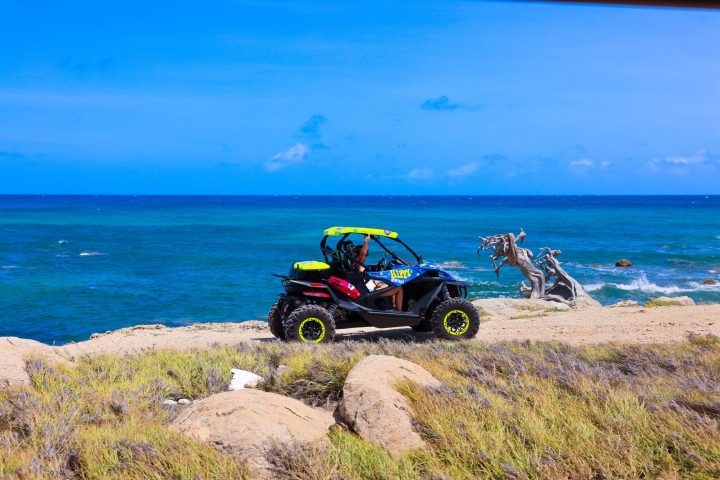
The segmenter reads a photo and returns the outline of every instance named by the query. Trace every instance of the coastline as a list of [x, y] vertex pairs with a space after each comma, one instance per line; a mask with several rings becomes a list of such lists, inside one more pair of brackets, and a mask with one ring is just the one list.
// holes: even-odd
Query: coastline
[[[529, 307], [527, 300], [519, 300], [522, 309], [505, 311], [490, 311], [482, 309], [486, 301], [480, 300], [474, 302], [483, 315], [480, 332], [473, 341], [491, 343], [514, 341], [562, 342], [572, 345], [584, 345], [616, 342], [638, 344], [677, 342], [685, 341], [690, 334], [720, 336], [720, 304], [658, 307], [653, 308], [590, 306], [573, 309], [560, 309], [561, 305], [545, 302], [539, 303], [540, 307]], [[183, 351], [246, 343], [275, 341], [263, 321], [252, 320], [238, 323], [202, 323], [181, 327], [167, 327], [159, 324], [134, 326], [92, 335], [88, 340], [57, 346], [52, 346], [29, 340], [21, 339], [65, 357], [74, 357], [86, 354], [123, 354], [162, 349]], [[371, 327], [338, 330], [338, 341], [355, 340], [375, 341], [383, 338], [425, 342], [433, 337], [428, 334], [417, 333], [407, 328], [379, 329]], [[503, 304], [512, 304], [512, 300], [502, 300]], [[0, 337], [1, 340], [18, 337]]]

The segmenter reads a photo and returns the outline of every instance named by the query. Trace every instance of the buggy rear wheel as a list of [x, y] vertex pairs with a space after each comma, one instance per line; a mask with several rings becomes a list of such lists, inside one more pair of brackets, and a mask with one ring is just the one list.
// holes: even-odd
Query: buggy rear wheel
[[333, 342], [335, 335], [335, 323], [330, 312], [326, 309], [318, 305], [306, 305], [297, 309], [291, 313], [287, 320], [288, 329], [287, 332], [289, 340], [304, 342], [323, 343]]
[[433, 331], [438, 338], [453, 340], [467, 339], [475, 337], [479, 329], [479, 315], [472, 303], [466, 299], [460, 298], [451, 298], [440, 303], [434, 310], [432, 316]]
[[268, 315], [268, 325], [271, 332], [275, 337], [286, 342], [287, 336], [282, 320], [282, 315], [277, 301], [271, 308]]

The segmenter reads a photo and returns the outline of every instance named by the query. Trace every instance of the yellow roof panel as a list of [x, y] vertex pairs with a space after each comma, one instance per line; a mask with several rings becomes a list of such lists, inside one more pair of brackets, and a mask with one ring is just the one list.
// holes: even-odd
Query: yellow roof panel
[[382, 236], [394, 239], [398, 237], [398, 233], [387, 230], [374, 228], [354, 227], [349, 227], [337, 226], [329, 228], [324, 231], [324, 235], [329, 236], [337, 236], [351, 233], [355, 233], [365, 235], [369, 235]]

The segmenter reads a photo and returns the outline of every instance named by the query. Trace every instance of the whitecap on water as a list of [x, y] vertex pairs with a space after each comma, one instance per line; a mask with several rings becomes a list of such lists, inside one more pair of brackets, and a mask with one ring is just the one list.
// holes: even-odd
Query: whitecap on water
[[638, 290], [647, 293], [671, 294], [683, 292], [700, 291], [712, 291], [720, 289], [719, 286], [706, 285], [696, 282], [690, 282], [685, 286], [672, 285], [664, 286], [659, 285], [648, 280], [647, 276], [642, 272], [639, 277], [633, 280], [629, 283], [620, 283], [602, 282], [583, 285], [587, 291], [596, 291], [606, 287], [616, 288], [621, 290], [634, 291]]
[[99, 252], [95, 251], [91, 251], [89, 252], [81, 252], [79, 255], [79, 256], [88, 257], [105, 255], [106, 254]]
[[459, 269], [463, 269], [467, 267], [461, 262], [457, 261], [449, 261], [447, 262], [443, 262], [438, 264], [438, 267], [451, 269], [452, 268]]
[[69, 243], [69, 241], [62, 239], [57, 242], [59, 244], [65, 244]]

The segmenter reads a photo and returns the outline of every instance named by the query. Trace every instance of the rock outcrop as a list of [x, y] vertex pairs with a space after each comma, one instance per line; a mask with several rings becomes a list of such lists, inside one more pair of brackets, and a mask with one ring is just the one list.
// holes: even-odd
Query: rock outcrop
[[703, 281], [704, 286], [705, 285], [716, 285], [719, 283], [716, 279], [710, 278], [708, 278]]
[[30, 378], [25, 368], [26, 364], [26, 358], [34, 356], [42, 356], [52, 362], [56, 362], [70, 364], [69, 362], [56, 353], [53, 347], [33, 340], [23, 339], [16, 337], [0, 337], [0, 388], [9, 385], [26, 385], [30, 383]]
[[637, 301], [633, 300], [625, 300], [618, 302], [609, 306], [609, 307], [613, 308], [618, 307], [638, 307], [639, 305]]
[[575, 309], [583, 309], [596, 307], [600, 307], [602, 306], [599, 302], [588, 295], [584, 295], [582, 296], [577, 296], [572, 303], [572, 307]]
[[652, 298], [643, 305], [648, 308], [653, 307], [676, 306], [692, 306], [696, 304], [693, 299], [687, 296], [669, 297], [662, 296], [660, 297]]
[[343, 418], [362, 439], [381, 445], [393, 454], [399, 454], [413, 449], [425, 447], [425, 442], [414, 429], [409, 405], [405, 397], [394, 388], [396, 384], [402, 381], [409, 381], [423, 387], [439, 387], [443, 385], [423, 368], [411, 362], [390, 356], [380, 355], [371, 355], [361, 360], [350, 372], [343, 387], [343, 399], [340, 405], [340, 412]]
[[541, 316], [549, 312], [568, 311], [572, 308], [568, 304], [537, 299], [494, 298], [474, 300], [473, 304], [479, 312], [481, 316], [488, 317], [492, 319], [521, 318], [531, 316]]
[[623, 258], [616, 261], [615, 266], [618, 267], [631, 267], [633, 266], [630, 260], [628, 259]]
[[268, 457], [274, 447], [282, 448], [293, 445], [306, 445], [325, 441], [329, 429], [335, 422], [332, 413], [310, 407], [297, 400], [277, 394], [251, 389], [242, 389], [218, 394], [196, 401], [181, 412], [171, 425], [172, 429], [214, 446], [220, 450], [232, 455], [247, 465], [253, 478], [281, 478], [280, 472], [274, 471]]

